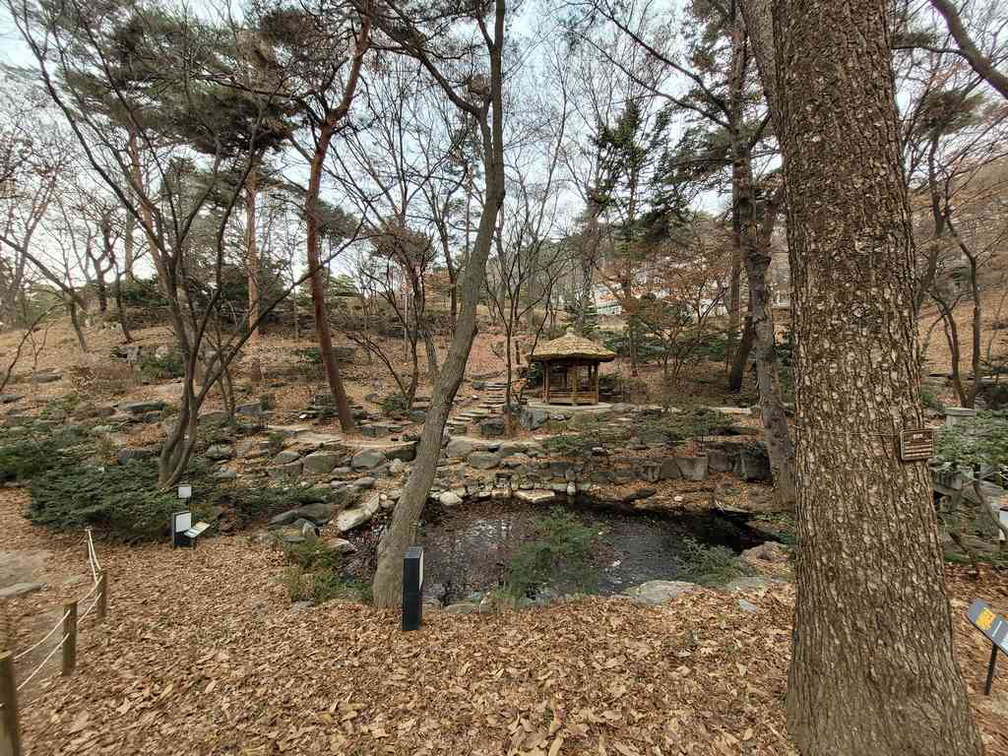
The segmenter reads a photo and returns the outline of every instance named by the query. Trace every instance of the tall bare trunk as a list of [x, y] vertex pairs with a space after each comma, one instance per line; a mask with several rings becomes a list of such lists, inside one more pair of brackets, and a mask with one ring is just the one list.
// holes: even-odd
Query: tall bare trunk
[[787, 701], [788, 728], [804, 756], [860, 755], [973, 756], [984, 751], [971, 717], [961, 672], [953, 656], [950, 608], [945, 592], [942, 555], [926, 462], [900, 462], [895, 436], [903, 429], [921, 426], [913, 252], [908, 200], [901, 159], [885, 0], [773, 0], [779, 131], [784, 155], [796, 342], [797, 452], [797, 598]]
[[755, 340], [751, 310], [752, 305], [750, 295], [750, 313], [746, 315], [743, 326], [742, 335], [737, 348], [732, 356], [728, 382], [728, 388], [730, 392], [737, 393], [741, 391], [744, 378], [745, 369], [749, 362]]
[[453, 337], [432, 393], [432, 400], [418, 445], [411, 473], [393, 513], [392, 520], [378, 547], [378, 562], [373, 585], [374, 603], [379, 606], [391, 607], [399, 605], [402, 589], [402, 559], [415, 534], [417, 524], [434, 478], [441, 451], [444, 427], [463, 376], [476, 329], [476, 311], [485, 278], [486, 264], [505, 192], [504, 182], [502, 90], [502, 60], [504, 36], [504, 0], [496, 0], [493, 43], [488, 45], [490, 56], [490, 104], [493, 108], [490, 123], [481, 122], [486, 188], [482, 211], [472, 254], [467, 259], [460, 287], [460, 308]]
[[320, 256], [319, 222], [317, 205], [321, 182], [322, 167], [333, 133], [332, 128], [327, 121], [321, 126], [318, 143], [311, 164], [310, 178], [305, 202], [307, 235], [307, 254], [310, 271], [310, 281], [317, 335], [324, 367], [342, 429], [347, 432], [355, 427], [338, 362], [334, 352]]

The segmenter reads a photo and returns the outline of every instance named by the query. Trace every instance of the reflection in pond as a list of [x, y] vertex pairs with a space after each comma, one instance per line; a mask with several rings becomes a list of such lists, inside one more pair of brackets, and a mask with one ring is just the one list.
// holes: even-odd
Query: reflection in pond
[[[725, 547], [736, 553], [772, 539], [771, 535], [749, 526], [744, 515], [731, 515], [714, 512], [659, 515], [563, 505], [562, 509], [572, 513], [597, 535], [590, 557], [592, 590], [604, 595], [613, 594], [647, 581], [686, 579], [684, 565], [697, 545]], [[470, 501], [453, 508], [432, 506], [426, 511], [418, 539], [425, 547], [425, 585], [441, 584], [447, 592], [449, 600], [465, 600], [474, 592], [486, 592], [502, 585], [508, 564], [520, 546], [539, 537], [538, 527], [551, 508], [510, 501]]]

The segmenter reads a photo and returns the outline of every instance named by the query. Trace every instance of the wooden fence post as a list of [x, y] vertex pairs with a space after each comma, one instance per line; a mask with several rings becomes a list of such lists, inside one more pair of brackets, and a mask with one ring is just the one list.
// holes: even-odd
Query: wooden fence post
[[97, 612], [97, 621], [101, 622], [105, 621], [107, 609], [108, 587], [107, 572], [103, 570], [100, 574], [98, 585], [98, 594], [96, 610]]
[[16, 684], [14, 674], [13, 653], [3, 651], [0, 655], [0, 756], [22, 756], [20, 740], [18, 718]]
[[62, 664], [61, 675], [70, 676], [74, 671], [76, 660], [77, 618], [77, 601], [72, 601], [64, 604], [64, 612], [66, 616], [63, 622], [63, 635]]

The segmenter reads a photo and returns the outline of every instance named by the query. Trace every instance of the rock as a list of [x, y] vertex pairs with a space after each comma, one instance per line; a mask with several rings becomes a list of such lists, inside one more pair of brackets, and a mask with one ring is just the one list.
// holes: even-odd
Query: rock
[[37, 371], [32, 377], [32, 381], [35, 383], [48, 383], [57, 381], [62, 378], [62, 374], [58, 371], [50, 369], [49, 370]]
[[297, 452], [286, 450], [280, 452], [274, 456], [272, 461], [276, 464], [281, 465], [288, 464], [296, 461], [300, 459], [301, 455]]
[[741, 478], [748, 482], [772, 482], [772, 474], [767, 450], [765, 444], [761, 442], [755, 442], [746, 445], [739, 452], [740, 468], [739, 473]]
[[528, 447], [527, 444], [520, 442], [515, 442], [505, 441], [500, 444], [498, 451], [503, 457], [506, 457], [521, 453], [525, 454]]
[[228, 468], [222, 467], [215, 472], [213, 476], [216, 480], [224, 481], [231, 480], [235, 480], [237, 477], [237, 471]]
[[374, 487], [376, 480], [374, 477], [366, 476], [357, 479], [351, 483], [352, 486], [360, 490], [368, 490]]
[[312, 608], [313, 602], [309, 600], [300, 600], [291, 604], [290, 611], [295, 614], [302, 613]]
[[205, 455], [208, 459], [215, 461], [221, 461], [231, 459], [234, 455], [234, 451], [230, 446], [223, 444], [216, 444], [211, 446], [206, 450]]
[[630, 596], [635, 602], [655, 605], [664, 604], [682, 595], [699, 589], [701, 587], [691, 582], [654, 580], [626, 590], [625, 594]]
[[10, 393], [0, 393], [0, 404], [10, 404], [18, 401], [23, 399], [23, 395]]
[[360, 427], [360, 431], [362, 436], [370, 438], [378, 438], [386, 436], [391, 433], [391, 428], [389, 425], [382, 423], [376, 423], [372, 424], [367, 424]]
[[351, 467], [356, 470], [363, 469], [372, 469], [381, 465], [387, 461], [386, 453], [379, 449], [363, 449], [353, 456], [351, 462]]
[[694, 481], [701, 481], [706, 479], [708, 471], [707, 463], [708, 461], [705, 455], [693, 457], [676, 456], [675, 460], [684, 479]]
[[336, 526], [340, 533], [345, 533], [371, 520], [374, 515], [378, 512], [381, 506], [380, 494], [374, 493], [358, 506], [349, 508], [340, 512], [336, 519]]
[[480, 613], [480, 606], [476, 603], [456, 603], [444, 607], [443, 612], [449, 614], [461, 615], [470, 614], [476, 614]]
[[738, 604], [739, 608], [744, 611], [750, 613], [754, 613], [758, 611], [758, 607], [754, 604], [744, 599], [739, 599]]
[[244, 439], [235, 446], [236, 456], [240, 457], [244, 457], [255, 451], [257, 446], [256, 441], [252, 439]]
[[748, 563], [759, 562], [766, 562], [774, 564], [787, 564], [789, 560], [789, 551], [781, 544], [774, 541], [768, 541], [757, 546], [743, 551], [740, 556], [742, 560]]
[[125, 412], [136, 415], [154, 411], [161, 411], [165, 409], [167, 405], [164, 401], [158, 400], [145, 401], [119, 404], [119, 409]]
[[41, 590], [44, 586], [39, 583], [17, 583], [0, 589], [0, 600], [13, 598], [35, 592]]
[[675, 459], [671, 457], [661, 459], [659, 471], [659, 480], [667, 480], [678, 479], [683, 476]]
[[478, 391], [485, 390], [487, 383], [485, 380], [474, 380], [472, 383], [472, 389]]
[[524, 407], [519, 417], [519, 424], [527, 430], [535, 430], [541, 427], [549, 418], [549, 412], [545, 409], [534, 407]]
[[723, 590], [731, 592], [752, 590], [765, 588], [775, 583], [777, 581], [762, 577], [740, 577], [730, 581], [723, 586]]
[[457, 506], [463, 502], [463, 499], [452, 491], [447, 491], [440, 494], [438, 498], [439, 503], [444, 506], [449, 507]]
[[481, 435], [485, 438], [497, 438], [503, 436], [505, 432], [505, 423], [503, 418], [497, 417], [489, 418], [481, 422], [479, 426]]
[[128, 363], [132, 364], [137, 362], [140, 356], [141, 348], [139, 344], [131, 343], [133, 344], [118, 345], [112, 349], [112, 355], [121, 359], [125, 359]]
[[246, 416], [255, 417], [257, 418], [261, 416], [263, 412], [262, 405], [258, 402], [250, 403], [239, 405], [235, 408], [236, 414]]
[[268, 470], [269, 476], [275, 478], [300, 476], [302, 469], [302, 462], [299, 460], [273, 467]]
[[556, 498], [556, 494], [552, 490], [534, 489], [529, 490], [520, 490], [515, 493], [515, 497], [517, 500], [532, 504], [540, 504], [552, 501]]
[[467, 456], [466, 463], [471, 467], [478, 469], [488, 470], [497, 467], [501, 460], [500, 453], [480, 451], [474, 451]]
[[474, 444], [470, 441], [463, 438], [452, 438], [447, 445], [445, 453], [448, 458], [465, 458], [474, 450]]
[[426, 410], [418, 409], [414, 409], [410, 411], [408, 418], [410, 422], [415, 423], [422, 423], [426, 422], [427, 414]]
[[292, 511], [295, 513], [295, 519], [300, 518], [310, 521], [316, 525], [320, 526], [324, 525], [330, 521], [334, 512], [334, 506], [327, 502], [318, 502], [310, 504], [304, 505]]
[[404, 462], [410, 462], [414, 460], [416, 455], [416, 441], [412, 440], [398, 445], [384, 448], [384, 452], [386, 459], [391, 460], [398, 459]]
[[400, 459], [396, 458], [391, 461], [389, 465], [389, 473], [393, 475], [397, 475], [401, 473], [406, 468], [406, 463]]
[[337, 537], [331, 537], [325, 541], [325, 546], [332, 551], [342, 555], [349, 555], [357, 552], [357, 548], [349, 541], [345, 539]]
[[305, 474], [316, 475], [328, 474], [334, 469], [339, 461], [340, 457], [334, 453], [323, 451], [319, 451], [308, 455], [302, 459]]
[[318, 539], [318, 527], [312, 522], [303, 519], [299, 519], [294, 522], [294, 527], [298, 529], [306, 542], [312, 542]]
[[520, 468], [527, 464], [530, 460], [528, 456], [522, 453], [517, 453], [509, 456], [503, 456], [501, 462], [505, 468]]
[[439, 603], [442, 602], [447, 595], [447, 587], [442, 583], [433, 583], [429, 584], [424, 584], [422, 592], [424, 600], [431, 600]]
[[155, 456], [155, 451], [151, 449], [126, 447], [119, 450], [116, 455], [116, 459], [119, 464], [123, 464], [129, 461], [134, 460], [149, 459]]

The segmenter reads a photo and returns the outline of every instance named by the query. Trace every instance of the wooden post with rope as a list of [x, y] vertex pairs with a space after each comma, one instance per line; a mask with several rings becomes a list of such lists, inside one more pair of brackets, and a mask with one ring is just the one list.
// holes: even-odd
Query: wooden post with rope
[[73, 673], [76, 662], [77, 616], [78, 602], [75, 600], [64, 604], [64, 610], [65, 618], [63, 622], [62, 661], [61, 674], [66, 677]]
[[98, 584], [98, 593], [96, 610], [97, 612], [97, 622], [104, 622], [107, 610], [108, 588], [107, 572], [103, 571], [100, 574]]
[[5, 651], [0, 654], [0, 756], [22, 756], [18, 721], [17, 694], [14, 673], [13, 653]]

